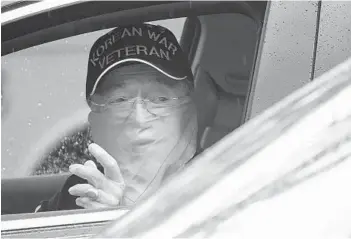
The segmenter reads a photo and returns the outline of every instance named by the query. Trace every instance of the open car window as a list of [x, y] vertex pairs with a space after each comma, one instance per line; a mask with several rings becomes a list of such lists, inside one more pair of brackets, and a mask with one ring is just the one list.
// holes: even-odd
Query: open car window
[[[3, 127], [2, 136], [2, 178], [15, 178], [33, 175], [54, 174], [67, 172], [69, 165], [75, 162], [83, 162], [88, 159], [93, 159], [87, 152], [87, 146], [91, 141], [86, 116], [89, 110], [85, 100], [85, 93], [86, 61], [91, 45], [97, 38], [112, 28], [90, 32], [37, 45], [6, 55], [2, 57], [2, 73], [4, 98], [2, 123]], [[184, 41], [189, 47], [193, 56], [193, 70], [196, 78], [204, 78], [198, 81], [198, 89], [199, 99], [209, 94], [213, 94], [210, 104], [214, 105], [211, 113], [201, 108], [203, 121], [200, 125], [204, 133], [203, 147], [208, 147], [240, 125], [248, 89], [250, 76], [258, 38], [259, 24], [243, 14], [229, 13], [199, 16], [196, 21], [196, 36], [189, 33], [193, 28], [182, 38], [183, 29], [186, 17], [151, 22], [169, 28], [175, 35], [179, 41]], [[234, 29], [224, 28], [218, 30], [218, 26], [229, 21], [236, 24]], [[227, 47], [218, 48], [217, 44]], [[233, 38], [237, 43], [232, 45]]]

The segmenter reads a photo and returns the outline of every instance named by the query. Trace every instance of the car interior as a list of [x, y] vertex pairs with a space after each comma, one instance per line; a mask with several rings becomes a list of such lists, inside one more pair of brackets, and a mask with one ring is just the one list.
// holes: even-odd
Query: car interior
[[[2, 76], [7, 82], [4, 91], [10, 89], [8, 109], [2, 119], [2, 170], [1, 189], [2, 197], [1, 214], [32, 213], [42, 200], [48, 199], [58, 191], [68, 176], [66, 161], [65, 168], [53, 172], [45, 168], [55, 163], [44, 161], [49, 159], [48, 155], [58, 155], [64, 162], [63, 147], [68, 143], [76, 144], [71, 139], [84, 131], [84, 140], [89, 141], [86, 134], [88, 127], [86, 120], [88, 109], [84, 101], [85, 67], [89, 46], [103, 33], [121, 23], [146, 22], [156, 23], [167, 27], [175, 33], [192, 66], [195, 82], [195, 89], [199, 118], [198, 148], [202, 151], [207, 149], [244, 123], [246, 104], [252, 81], [252, 77], [264, 22], [266, 7], [266, 2], [243, 1], [237, 2], [165, 2], [161, 4], [156, 2], [103, 2], [99, 5], [95, 2], [88, 2], [53, 10], [47, 13], [43, 13], [2, 26]], [[47, 62], [47, 70], [43, 73], [41, 64]], [[74, 66], [75, 62], [80, 62], [78, 67]], [[37, 173], [37, 169], [46, 169]], [[23, 91], [30, 92], [24, 96]]]

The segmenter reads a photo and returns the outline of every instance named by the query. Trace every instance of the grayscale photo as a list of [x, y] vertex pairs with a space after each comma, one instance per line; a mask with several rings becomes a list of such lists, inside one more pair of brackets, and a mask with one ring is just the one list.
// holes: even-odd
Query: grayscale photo
[[106, 1], [66, 0], [18, 1], [1, 1], [1, 238], [202, 238], [351, 239], [351, 1]]

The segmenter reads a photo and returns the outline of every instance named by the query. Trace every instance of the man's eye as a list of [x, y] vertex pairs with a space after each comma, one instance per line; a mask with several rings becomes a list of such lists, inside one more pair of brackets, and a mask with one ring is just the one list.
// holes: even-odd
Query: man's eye
[[112, 104], [121, 103], [128, 101], [129, 100], [125, 97], [120, 97], [115, 99], [114, 99], [109, 102], [110, 103]]
[[160, 96], [162, 97], [157, 97], [156, 100], [156, 102], [166, 102], [170, 100], [168, 97], [166, 97]]

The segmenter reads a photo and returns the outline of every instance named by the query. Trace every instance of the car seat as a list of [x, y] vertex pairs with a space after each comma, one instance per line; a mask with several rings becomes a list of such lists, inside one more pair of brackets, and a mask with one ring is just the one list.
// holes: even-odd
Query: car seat
[[[239, 126], [240, 126], [245, 101], [246, 87], [243, 87], [242, 81], [231, 80], [234, 82], [234, 86], [237, 90], [234, 92], [229, 93], [221, 88], [207, 71], [200, 66], [196, 68], [194, 76], [195, 86], [195, 98], [197, 102], [198, 110], [198, 146], [201, 151], [209, 147]], [[246, 80], [244, 85], [247, 85]], [[235, 82], [242, 82], [238, 84]]]
[[201, 66], [198, 66], [195, 71], [194, 77], [195, 95], [195, 101], [197, 106], [198, 120], [198, 140], [199, 144], [198, 144], [200, 151], [202, 148], [201, 143], [203, 140], [202, 138], [206, 129], [207, 128], [212, 126], [215, 118], [218, 106], [218, 99], [217, 90], [212, 78], [209, 73], [204, 70]]

